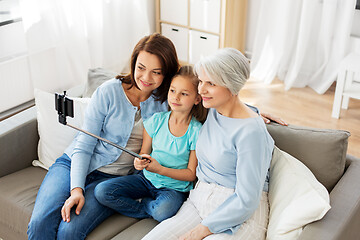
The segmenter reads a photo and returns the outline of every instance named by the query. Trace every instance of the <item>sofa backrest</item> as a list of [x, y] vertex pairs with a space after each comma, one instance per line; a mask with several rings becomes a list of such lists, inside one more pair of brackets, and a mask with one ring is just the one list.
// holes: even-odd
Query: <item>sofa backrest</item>
[[[349, 133], [349, 132], [341, 130], [320, 129], [304, 127], [292, 125], [286, 126], [273, 123], [267, 125], [267, 129], [275, 141], [275, 143], [279, 148], [295, 157], [301, 161], [312, 171], [315, 176], [327, 189], [329, 193], [341, 177], [344, 172]], [[39, 138], [37, 130], [36, 112], [36, 108], [32, 107], [10, 118], [0, 122], [0, 177], [24, 168], [30, 166], [32, 161], [37, 158], [37, 146]]]
[[33, 160], [37, 158], [37, 147], [39, 138], [37, 129], [36, 112], [35, 107], [32, 107], [11, 117], [0, 122], [0, 177], [4, 176], [30, 166]]
[[277, 147], [293, 156], [305, 164], [312, 172], [320, 183], [322, 183], [327, 189], [330, 192], [343, 174], [345, 169], [346, 153], [347, 151], [349, 132], [341, 130], [321, 129], [302, 127], [293, 125], [285, 126], [273, 123], [267, 125], [267, 129], [273, 138]]

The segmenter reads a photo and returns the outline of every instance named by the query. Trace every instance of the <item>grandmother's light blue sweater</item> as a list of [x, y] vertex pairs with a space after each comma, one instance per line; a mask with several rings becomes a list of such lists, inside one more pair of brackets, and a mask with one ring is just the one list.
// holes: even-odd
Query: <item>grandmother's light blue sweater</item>
[[210, 231], [214, 233], [227, 232], [236, 232], [242, 223], [249, 219], [258, 207], [263, 190], [267, 191], [267, 185], [266, 178], [271, 161], [274, 142], [267, 130], [264, 122], [261, 117], [242, 119], [229, 118], [221, 115], [214, 109], [210, 109], [207, 119], [200, 131], [196, 148], [196, 154], [198, 159], [197, 176], [199, 180], [209, 183], [215, 183], [225, 187], [235, 189], [235, 192], [223, 203], [207, 217], [203, 219], [202, 224], [208, 227]]

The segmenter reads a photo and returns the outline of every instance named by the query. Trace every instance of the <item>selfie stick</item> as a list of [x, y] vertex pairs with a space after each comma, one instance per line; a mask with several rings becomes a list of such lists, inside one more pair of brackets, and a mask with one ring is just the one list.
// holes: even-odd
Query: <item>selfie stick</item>
[[70, 99], [66, 97], [66, 92], [65, 90], [63, 95], [62, 95], [55, 93], [55, 109], [57, 110], [59, 117], [59, 122], [64, 125], [66, 125], [74, 129], [82, 132], [88, 135], [98, 139], [107, 143], [119, 149], [120, 149], [129, 154], [140, 159], [143, 159], [150, 160], [132, 151], [118, 145], [108, 140], [91, 133], [87, 131], [81, 129], [66, 122], [66, 117], [69, 116], [73, 118], [74, 117], [73, 108], [73, 100]]

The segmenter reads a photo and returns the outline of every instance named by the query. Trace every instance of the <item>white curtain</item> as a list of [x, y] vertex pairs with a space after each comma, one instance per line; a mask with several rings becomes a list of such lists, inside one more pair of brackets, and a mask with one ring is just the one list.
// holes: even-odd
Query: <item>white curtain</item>
[[269, 83], [277, 76], [280, 80], [284, 81], [286, 91], [292, 87], [302, 87], [309, 86], [322, 95], [328, 89], [336, 78], [338, 64], [349, 51], [349, 43], [353, 17], [355, 9], [355, 0], [261, 0], [258, 16], [258, 22], [255, 37], [254, 47], [251, 62], [251, 76], [256, 79]]
[[85, 82], [87, 78], [87, 72], [89, 68], [104, 67], [120, 73], [126, 68], [133, 48], [138, 40], [152, 31], [150, 27], [151, 15], [151, 5], [154, 1], [140, 0], [56, 0], [20, 0], [23, 22], [28, 50], [28, 58], [32, 87], [48, 91], [61, 91]]

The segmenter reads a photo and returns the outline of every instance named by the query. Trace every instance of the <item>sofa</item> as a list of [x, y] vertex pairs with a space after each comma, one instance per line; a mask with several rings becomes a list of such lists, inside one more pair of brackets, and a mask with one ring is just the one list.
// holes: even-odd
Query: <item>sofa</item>
[[[349, 132], [338, 130], [315, 129], [291, 125], [287, 127], [272, 123], [267, 125], [269, 131], [275, 141], [277, 147], [295, 157], [305, 164], [311, 171], [319, 182], [324, 185], [329, 193], [331, 208], [321, 220], [312, 222], [304, 226], [298, 240], [349, 240], [360, 239], [360, 188], [358, 184], [360, 180], [360, 159], [346, 154]], [[36, 108], [32, 107], [0, 122], [0, 239], [7, 240], [16, 240], [27, 239], [26, 231], [39, 187], [46, 173], [44, 169], [32, 165], [32, 161], [38, 158], [38, 143], [39, 139]], [[140, 239], [158, 223], [152, 219], [135, 219], [115, 214], [92, 231], [87, 238], [96, 240], [107, 239]]]

